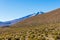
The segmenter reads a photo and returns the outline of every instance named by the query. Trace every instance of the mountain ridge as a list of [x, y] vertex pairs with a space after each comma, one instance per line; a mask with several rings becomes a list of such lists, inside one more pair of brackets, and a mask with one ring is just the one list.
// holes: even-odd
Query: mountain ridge
[[60, 21], [60, 8], [56, 9], [46, 13], [35, 16], [32, 17], [22, 21], [17, 23], [11, 26], [14, 27], [12, 26], [16, 27], [16, 26], [20, 27], [21, 25], [21, 27], [26, 26], [37, 25], [37, 26], [41, 24], [45, 24], [54, 23], [59, 23]]

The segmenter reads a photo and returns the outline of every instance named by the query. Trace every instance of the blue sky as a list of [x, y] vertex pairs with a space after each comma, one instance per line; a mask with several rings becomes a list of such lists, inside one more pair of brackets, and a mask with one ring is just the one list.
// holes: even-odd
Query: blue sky
[[30, 14], [35, 13], [39, 11], [47, 12], [55, 9], [60, 8], [60, 0], [0, 0], [0, 21], [7, 21], [19, 18], [23, 17]]

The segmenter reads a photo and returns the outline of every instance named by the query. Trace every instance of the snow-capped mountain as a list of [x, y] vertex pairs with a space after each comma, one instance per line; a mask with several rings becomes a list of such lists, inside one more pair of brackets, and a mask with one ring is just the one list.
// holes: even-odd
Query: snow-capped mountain
[[36, 12], [38, 13], [35, 13], [28, 15], [24, 17], [13, 20], [4, 22], [0, 22], [0, 26], [9, 26], [21, 21], [31, 17], [34, 16], [36, 16], [43, 13], [39, 12]]

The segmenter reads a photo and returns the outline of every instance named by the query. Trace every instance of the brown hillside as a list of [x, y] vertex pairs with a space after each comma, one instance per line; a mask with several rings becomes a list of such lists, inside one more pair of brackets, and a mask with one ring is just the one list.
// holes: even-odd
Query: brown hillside
[[42, 14], [35, 16], [32, 17], [22, 21], [11, 26], [17, 27], [21, 27], [20, 26], [22, 27], [27, 26], [37, 26], [42, 24], [51, 23], [59, 23], [60, 21], [60, 8], [59, 7], [58, 9], [48, 12], [44, 14]]

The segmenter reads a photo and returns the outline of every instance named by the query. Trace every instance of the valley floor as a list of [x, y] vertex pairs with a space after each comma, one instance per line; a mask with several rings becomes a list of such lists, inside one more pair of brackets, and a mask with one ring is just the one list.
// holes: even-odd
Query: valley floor
[[34, 27], [36, 26], [28, 27], [12, 27], [0, 28], [0, 40], [60, 40], [60, 23], [55, 23], [57, 24], [46, 24], [38, 26]]

